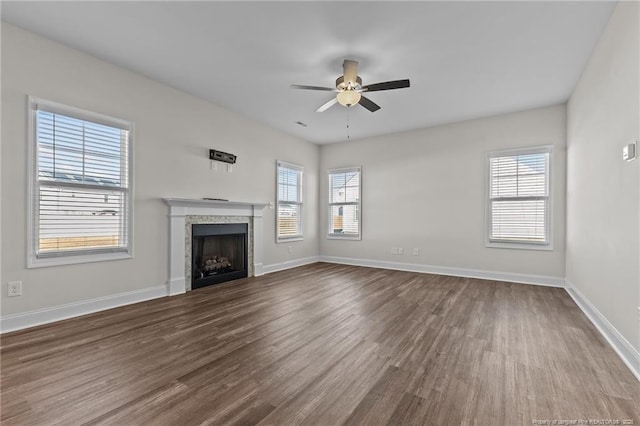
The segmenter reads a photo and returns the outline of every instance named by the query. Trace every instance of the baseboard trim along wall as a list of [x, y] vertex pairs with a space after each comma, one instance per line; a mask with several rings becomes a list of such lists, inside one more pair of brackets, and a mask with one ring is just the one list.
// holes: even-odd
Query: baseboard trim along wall
[[556, 287], [564, 287], [564, 278], [551, 276], [524, 274], [516, 273], [459, 268], [397, 262], [350, 258], [325, 256], [320, 256], [319, 261], [332, 263], [388, 269], [405, 271], [464, 277], [528, 284]]
[[[47, 308], [0, 317], [0, 334], [45, 324], [148, 300], [181, 293], [175, 293], [171, 291], [171, 283], [164, 285], [108, 296]], [[417, 272], [495, 280], [559, 287], [563, 287], [564, 279], [555, 277], [455, 268], [428, 265], [326, 256], [312, 256], [263, 266], [262, 273], [267, 274], [319, 262], [323, 262]]]
[[319, 262], [320, 258], [317, 256], [312, 256], [310, 257], [302, 258], [293, 260], [266, 265], [263, 266], [263, 273], [266, 274], [306, 265]]
[[167, 285], [153, 287], [107, 296], [92, 299], [78, 302], [11, 315], [0, 318], [0, 333], [5, 333], [45, 324], [105, 310], [166, 296], [168, 295]]
[[[550, 276], [480, 270], [362, 259], [325, 256], [313, 256], [263, 266], [263, 272], [267, 274], [319, 262], [340, 264], [425, 273], [473, 278], [557, 287], [563, 287], [616, 352], [640, 382], [640, 354], [573, 284], [563, 278]], [[167, 284], [144, 289], [47, 308], [0, 317], [0, 333], [6, 333], [122, 306], [170, 295]]]
[[638, 380], [640, 382], [640, 352], [633, 347], [628, 341], [598, 310], [569, 280], [566, 280], [566, 285], [565, 289], [578, 306], [598, 330]]

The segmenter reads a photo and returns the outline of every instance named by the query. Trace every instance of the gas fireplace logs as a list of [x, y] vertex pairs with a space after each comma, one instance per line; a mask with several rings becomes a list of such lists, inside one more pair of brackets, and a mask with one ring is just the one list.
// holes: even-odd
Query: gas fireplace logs
[[202, 271], [207, 272], [217, 271], [218, 270], [231, 267], [231, 263], [229, 261], [226, 257], [215, 256], [207, 259], [202, 262]]

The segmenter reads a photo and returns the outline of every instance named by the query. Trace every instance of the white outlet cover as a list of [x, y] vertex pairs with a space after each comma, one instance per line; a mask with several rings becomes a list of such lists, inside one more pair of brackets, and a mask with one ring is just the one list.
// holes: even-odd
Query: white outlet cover
[[8, 295], [9, 297], [20, 296], [22, 295], [22, 281], [14, 281], [8, 283]]

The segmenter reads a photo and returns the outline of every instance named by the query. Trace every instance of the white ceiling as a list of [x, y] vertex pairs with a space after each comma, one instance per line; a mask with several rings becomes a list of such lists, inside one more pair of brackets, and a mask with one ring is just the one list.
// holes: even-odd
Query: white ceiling
[[[561, 103], [568, 99], [616, 3], [610, 2], [184, 2], [1, 2], [3, 20], [129, 69], [293, 135], [319, 144], [354, 139]], [[313, 112], [330, 98], [332, 93], [289, 89], [290, 83], [331, 87], [342, 72], [342, 61], [346, 58], [360, 61], [359, 73], [365, 85], [381, 81], [410, 78], [411, 88], [372, 93], [367, 96], [383, 108], [373, 114], [359, 106], [348, 109], [338, 105], [323, 113]], [[306, 123], [308, 127], [299, 126], [296, 121]]]

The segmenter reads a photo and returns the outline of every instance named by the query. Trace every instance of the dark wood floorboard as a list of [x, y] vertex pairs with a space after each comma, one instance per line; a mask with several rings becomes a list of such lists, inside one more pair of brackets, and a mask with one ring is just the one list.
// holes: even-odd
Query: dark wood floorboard
[[535, 420], [630, 420], [640, 425], [640, 385], [563, 289], [453, 277], [320, 263], [200, 289], [184, 295], [162, 298], [4, 335], [1, 340], [1, 423], [8, 425], [174, 425], [225, 424], [252, 425], [316, 424], [321, 425], [458, 425], [530, 425]]

